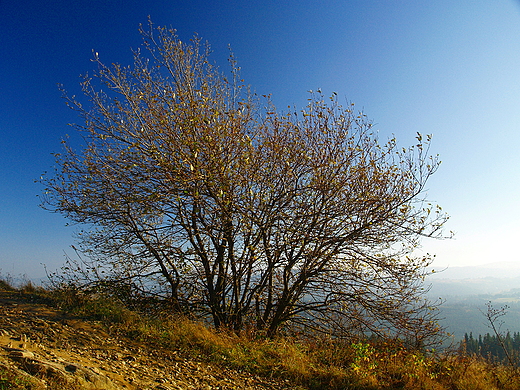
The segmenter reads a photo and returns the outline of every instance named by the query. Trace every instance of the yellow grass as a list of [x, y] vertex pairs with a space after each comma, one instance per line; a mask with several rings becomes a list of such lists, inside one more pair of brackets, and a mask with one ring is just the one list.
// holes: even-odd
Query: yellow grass
[[[84, 296], [75, 291], [46, 291], [32, 287], [28, 290], [42, 298], [53, 300], [55, 304], [78, 315], [103, 321], [109, 328], [123, 336], [130, 336], [135, 340], [141, 340], [160, 348], [177, 351], [185, 356], [261, 375], [272, 375], [286, 379], [303, 389], [373, 389], [487, 390], [500, 389], [511, 390], [520, 388], [519, 370], [504, 366], [490, 364], [481, 358], [451, 354], [442, 355], [406, 349], [396, 343], [389, 342], [374, 344], [364, 340], [353, 340], [349, 342], [340, 342], [332, 340], [299, 340], [283, 337], [271, 340], [248, 334], [236, 334], [224, 331], [218, 331], [198, 321], [179, 316], [159, 317], [144, 316], [127, 309], [117, 302], [103, 297]], [[5, 385], [5, 379], [0, 379], [0, 390], [20, 388]]]

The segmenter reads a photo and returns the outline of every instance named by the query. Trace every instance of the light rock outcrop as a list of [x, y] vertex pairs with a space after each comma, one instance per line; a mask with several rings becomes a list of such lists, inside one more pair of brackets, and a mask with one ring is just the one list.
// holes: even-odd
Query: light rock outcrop
[[49, 383], [60, 384], [60, 388], [71, 390], [77, 389], [98, 390], [143, 390], [147, 389], [162, 390], [219, 389], [273, 389], [282, 390], [296, 388], [285, 381], [262, 377], [194, 360], [184, 357], [177, 351], [159, 350], [146, 344], [108, 334], [101, 324], [94, 321], [87, 321], [69, 316], [38, 302], [31, 302], [28, 298], [17, 293], [0, 290], [0, 372], [10, 373], [31, 385], [26, 387], [36, 390], [49, 388]]

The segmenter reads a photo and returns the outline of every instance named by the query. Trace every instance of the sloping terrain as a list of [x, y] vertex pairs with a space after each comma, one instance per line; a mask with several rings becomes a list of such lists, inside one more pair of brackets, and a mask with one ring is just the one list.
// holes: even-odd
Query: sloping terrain
[[155, 389], [159, 390], [178, 389], [293, 389], [287, 382], [258, 376], [183, 357], [179, 352], [159, 349], [145, 343], [128, 339], [109, 332], [100, 323], [73, 317], [16, 292], [0, 290], [0, 389], [16, 388], [6, 384], [5, 376], [15, 377], [21, 388], [36, 389]]

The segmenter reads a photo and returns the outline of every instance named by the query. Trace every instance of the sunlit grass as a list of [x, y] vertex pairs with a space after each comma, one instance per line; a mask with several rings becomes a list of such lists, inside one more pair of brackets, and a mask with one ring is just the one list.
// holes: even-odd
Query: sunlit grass
[[0, 367], [0, 390], [34, 390], [45, 389], [42, 385], [30, 380], [27, 378], [13, 371], [3, 367]]
[[149, 316], [129, 310], [115, 300], [99, 295], [88, 295], [74, 289], [58, 289], [51, 291], [28, 286], [17, 291], [33, 296], [37, 295], [65, 310], [88, 319], [94, 319], [103, 322], [111, 332], [140, 341], [159, 349], [180, 354], [183, 358], [190, 358], [262, 375], [278, 377], [304, 389], [430, 389], [435, 390], [520, 389], [520, 378], [518, 369], [490, 363], [481, 358], [456, 354], [443, 354], [407, 349], [397, 342], [388, 341], [372, 342], [361, 340], [340, 341], [332, 339], [320, 339], [304, 340], [285, 337], [270, 339], [257, 336], [252, 332], [240, 334], [216, 330], [199, 321], [178, 315]]

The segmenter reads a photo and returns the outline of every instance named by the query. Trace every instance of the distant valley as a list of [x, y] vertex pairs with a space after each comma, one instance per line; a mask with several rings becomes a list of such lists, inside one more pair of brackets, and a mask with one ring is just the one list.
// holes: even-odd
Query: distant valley
[[493, 333], [483, 313], [487, 310], [486, 303], [491, 301], [492, 307], [498, 308], [508, 305], [507, 314], [499, 319], [504, 322], [500, 331], [520, 332], [520, 267], [517, 263], [503, 262], [477, 266], [451, 267], [437, 270], [427, 277], [426, 284], [432, 285], [427, 295], [433, 300], [444, 300], [440, 311], [441, 324], [446, 327], [448, 332], [452, 334], [452, 340], [458, 342], [463, 338], [465, 333], [472, 333], [475, 337], [480, 334]]

